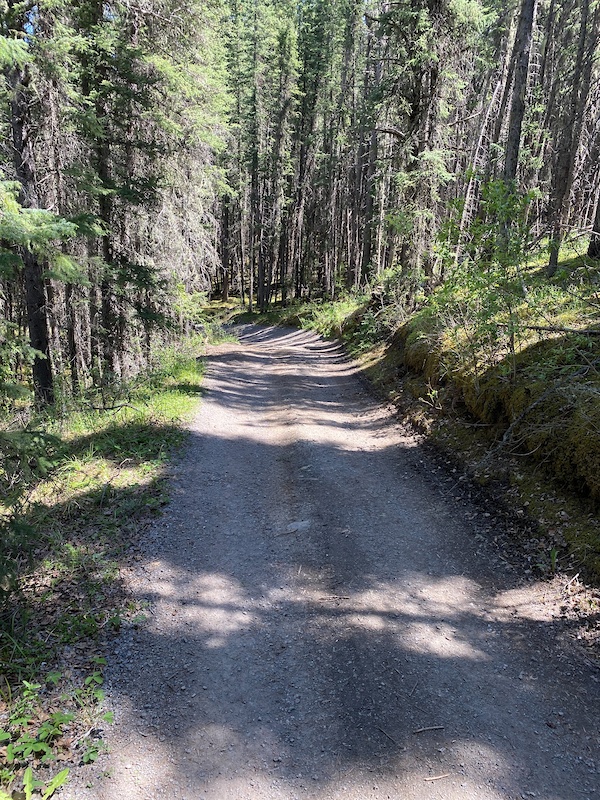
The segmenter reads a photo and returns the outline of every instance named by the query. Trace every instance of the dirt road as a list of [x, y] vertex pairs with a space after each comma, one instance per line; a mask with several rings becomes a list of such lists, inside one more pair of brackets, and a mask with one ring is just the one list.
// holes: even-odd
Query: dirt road
[[129, 579], [131, 592], [150, 603], [147, 623], [122, 634], [110, 662], [110, 700], [117, 722], [105, 735], [111, 750], [91, 769], [92, 786], [74, 785], [61, 796], [81, 800], [148, 800], [152, 798], [230, 800], [343, 800], [444, 798], [582, 800], [600, 797], [599, 674], [561, 641], [543, 585], [522, 585], [486, 541], [487, 519], [483, 511], [452, 501], [452, 483], [429, 480], [432, 468], [416, 441], [364, 392], [352, 365], [335, 345], [306, 332], [248, 327], [241, 330], [240, 342], [211, 350], [205, 395], [187, 449], [178, 462], [172, 504], [144, 542], [145, 558]]

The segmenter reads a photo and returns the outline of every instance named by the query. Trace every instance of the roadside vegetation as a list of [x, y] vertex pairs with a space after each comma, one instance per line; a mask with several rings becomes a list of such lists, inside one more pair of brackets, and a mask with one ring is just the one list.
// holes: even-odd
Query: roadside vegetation
[[[0, 796], [50, 796], [68, 776], [68, 764], [94, 762], [102, 748], [102, 730], [112, 719], [103, 709], [103, 640], [126, 625], [137, 625], [145, 612], [121, 591], [120, 568], [135, 556], [140, 534], [167, 501], [166, 477], [169, 460], [186, 435], [182, 425], [196, 407], [201, 393], [203, 366], [200, 358], [207, 334], [189, 337], [182, 346], [162, 348], [150, 372], [125, 384], [104, 385], [65, 407], [40, 414], [25, 400], [5, 413], [0, 430], [0, 475], [2, 503], [0, 511]], [[223, 335], [217, 324], [209, 326], [212, 338]]]
[[600, 576], [600, 263], [588, 258], [577, 240], [562, 249], [557, 273], [549, 280], [543, 268], [545, 253], [541, 247], [532, 254], [520, 248], [510, 262], [489, 251], [485, 262], [480, 252], [458, 264], [449, 264], [445, 282], [428, 291], [424, 283], [419, 301], [408, 307], [399, 274], [382, 273], [380, 282], [365, 292], [350, 294], [337, 301], [318, 300], [275, 309], [255, 318], [278, 324], [298, 325], [341, 340], [351, 355], [359, 359], [369, 380], [427, 437], [467, 467], [481, 485], [501, 483], [509, 505], [517, 515], [539, 522], [539, 553], [531, 558], [533, 571], [547, 575], [566, 568], [597, 584]]

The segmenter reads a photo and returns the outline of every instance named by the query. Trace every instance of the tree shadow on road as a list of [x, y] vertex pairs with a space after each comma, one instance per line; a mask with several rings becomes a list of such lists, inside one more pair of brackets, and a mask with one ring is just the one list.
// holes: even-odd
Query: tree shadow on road
[[[206, 402], [220, 413], [219, 422], [199, 423], [180, 462], [172, 501], [164, 516], [145, 537], [142, 564], [130, 590], [151, 610], [146, 623], [121, 635], [111, 667], [112, 702], [124, 709], [117, 722], [132, 729], [116, 748], [112, 783], [98, 796], [115, 798], [132, 784], [121, 767], [132, 762], [140, 797], [158, 797], [170, 781], [185, 800], [198, 797], [387, 797], [392, 789], [398, 797], [565, 798], [596, 797], [599, 742], [596, 713], [600, 697], [596, 671], [561, 643], [568, 626], [545, 612], [543, 584], [527, 583], [494, 549], [494, 521], [482, 507], [449, 501], [434, 482], [424, 482], [427, 460], [415, 442], [396, 432], [360, 390], [349, 364], [334, 351], [296, 365], [277, 347], [290, 341], [283, 335], [268, 353], [217, 352]], [[598, 612], [590, 609], [590, 623], [598, 622]]]

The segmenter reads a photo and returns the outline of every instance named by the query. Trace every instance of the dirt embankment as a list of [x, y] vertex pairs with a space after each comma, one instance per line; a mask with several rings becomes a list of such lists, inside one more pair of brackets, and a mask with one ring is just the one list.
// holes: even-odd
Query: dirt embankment
[[[533, 566], [545, 574], [563, 569], [579, 573], [594, 584], [600, 583], [600, 337], [559, 333], [530, 344], [514, 354], [501, 357], [482, 369], [480, 361], [465, 358], [470, 343], [458, 354], [456, 338], [450, 337], [430, 314], [418, 313], [386, 339], [363, 347], [364, 322], [373, 312], [372, 303], [351, 314], [339, 327], [339, 336], [361, 360], [364, 372], [376, 389], [399, 407], [405, 417], [482, 485], [493, 484], [496, 495], [500, 490], [517, 518], [536, 523], [545, 543]], [[475, 345], [480, 359], [481, 342]]]

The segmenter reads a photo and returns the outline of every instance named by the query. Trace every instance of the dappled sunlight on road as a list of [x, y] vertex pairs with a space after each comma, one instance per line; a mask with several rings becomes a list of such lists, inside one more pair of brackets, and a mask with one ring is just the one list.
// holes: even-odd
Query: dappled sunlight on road
[[113, 777], [77, 800], [418, 800], [513, 800], [535, 796], [547, 800], [595, 799], [598, 686], [556, 648], [556, 622], [543, 606], [540, 585], [520, 583], [487, 542], [474, 508], [452, 503], [427, 471], [427, 459], [416, 440], [366, 394], [339, 348], [306, 332], [246, 328], [242, 345], [227, 345], [211, 353], [204, 405], [175, 478], [171, 506], [146, 538], [145, 557], [127, 576], [130, 594], [149, 611], [146, 623], [124, 631], [112, 662], [111, 702], [118, 714], [109, 761]]
[[[473, 624], [481, 625], [478, 635], [483, 643], [487, 640], [488, 622], [493, 621], [514, 621], [515, 609], [512, 604], [504, 608], [502, 594], [498, 607], [479, 607], [472, 602], [479, 590], [477, 584], [461, 576], [435, 579], [409, 572], [394, 582], [373, 581], [373, 588], [340, 595], [328, 595], [298, 580], [296, 590], [289, 587], [263, 587], [257, 596], [250, 596], [241, 583], [224, 574], [212, 573], [186, 575], [162, 562], [154, 561], [145, 566], [153, 587], [151, 599], [155, 610], [148, 627], [192, 637], [210, 649], [227, 646], [227, 638], [272, 624], [268, 612], [275, 607], [282, 618], [302, 613], [305, 629], [312, 629], [324, 647], [328, 637], [333, 641], [362, 632], [385, 633], [397, 641], [398, 647], [405, 651], [447, 659], [488, 660], [489, 656], [482, 647], [469, 639], [473, 634]], [[524, 603], [525, 590], [519, 590], [518, 595]], [[530, 603], [535, 603], [529, 588]]]
[[177, 634], [205, 637], [205, 647], [212, 648], [224, 646], [228, 637], [259, 623], [258, 615], [250, 612], [255, 603], [246, 597], [242, 586], [229, 576], [216, 574], [202, 574], [187, 581], [182, 580], [181, 572], [176, 572], [162, 561], [154, 561], [146, 566], [147, 574], [151, 576], [154, 596], [155, 612], [149, 620], [149, 629], [167, 630]]
[[514, 617], [539, 622], [547, 621], [553, 617], [547, 600], [552, 593], [547, 583], [540, 581], [536, 584], [532, 584], [525, 587], [519, 587], [501, 592], [495, 597], [495, 605], [494, 614], [495, 618], [501, 621], [508, 621]]
[[457, 658], [475, 660], [484, 660], [488, 658], [482, 651], [461, 640], [458, 632], [446, 625], [437, 623], [415, 623], [409, 627], [407, 634], [403, 639], [403, 646], [407, 649], [419, 654], [429, 654], [444, 658]]
[[[142, 730], [145, 749], [141, 754], [135, 742], [125, 744], [114, 754], [111, 775], [105, 778], [98, 796], [105, 800], [122, 800], [133, 795], [141, 798], [168, 797], [195, 800], [202, 798], [227, 797], [233, 800], [271, 800], [274, 795], [285, 800], [347, 800], [350, 796], [360, 798], [412, 798], [422, 796], [436, 800], [471, 799], [501, 800], [513, 795], [515, 782], [520, 776], [520, 764], [504, 757], [501, 751], [489, 745], [461, 739], [442, 740], [436, 731], [414, 732], [402, 742], [397, 755], [379, 758], [378, 775], [365, 773], [358, 762], [354, 767], [332, 754], [329, 763], [330, 778], [322, 778], [323, 752], [312, 763], [298, 764], [294, 743], [283, 743], [268, 723], [258, 723], [252, 732], [222, 724], [210, 723], [199, 719], [197, 728], [182, 731], [180, 740], [175, 742], [160, 730]], [[136, 712], [125, 695], [117, 698], [120, 706], [118, 724], [139, 727]], [[424, 735], [434, 740], [434, 747], [424, 748], [422, 742]], [[156, 771], [158, 762], [162, 766], [159, 776]]]

